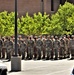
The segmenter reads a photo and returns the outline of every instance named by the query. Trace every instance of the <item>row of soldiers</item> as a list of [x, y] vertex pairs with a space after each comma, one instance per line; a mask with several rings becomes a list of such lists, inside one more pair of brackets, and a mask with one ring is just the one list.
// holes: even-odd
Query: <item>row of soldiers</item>
[[[59, 38], [57, 36], [53, 37], [55, 36], [51, 36], [47, 35], [49, 36], [42, 36], [44, 37], [40, 36], [34, 36], [36, 37], [31, 36], [23, 38], [21, 37], [22, 36], [18, 37], [17, 45], [18, 55], [22, 57], [22, 59], [34, 59], [32, 58], [38, 59], [42, 59], [40, 58], [45, 59], [57, 59], [59, 58], [60, 59], [69, 57], [68, 58], [70, 57], [70, 54], [72, 59], [74, 58], [74, 35], [72, 35], [71, 39], [69, 35], [68, 37], [64, 36]], [[12, 55], [15, 55], [15, 50], [14, 52], [15, 48], [15, 41], [14, 37], [8, 38], [10, 37], [2, 38], [4, 37], [0, 38], [0, 58], [6, 58], [10, 60]]]

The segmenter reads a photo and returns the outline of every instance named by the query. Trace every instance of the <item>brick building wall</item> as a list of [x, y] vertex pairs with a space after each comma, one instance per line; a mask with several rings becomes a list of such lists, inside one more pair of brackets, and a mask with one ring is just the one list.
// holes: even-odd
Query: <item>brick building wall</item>
[[[59, 6], [60, 2], [60, 0], [53, 0], [53, 11], [51, 11], [51, 0], [17, 0], [18, 4], [17, 2], [18, 6], [17, 5], [18, 9], [18, 13], [21, 17], [21, 15], [25, 15], [27, 12], [31, 15], [33, 15], [33, 13], [43, 12], [47, 12], [47, 14], [51, 14], [56, 12]], [[0, 12], [4, 11], [5, 10], [9, 11], [10, 12], [14, 11], [15, 7], [15, 0], [0, 0]], [[73, 1], [74, 3], [74, 0], [70, 0], [70, 2], [72, 2]], [[63, 0], [63, 1], [64, 1], [65, 0]], [[42, 4], [42, 2], [43, 2], [43, 3]], [[69, 1], [69, 0], [68, 0], [68, 1]]]

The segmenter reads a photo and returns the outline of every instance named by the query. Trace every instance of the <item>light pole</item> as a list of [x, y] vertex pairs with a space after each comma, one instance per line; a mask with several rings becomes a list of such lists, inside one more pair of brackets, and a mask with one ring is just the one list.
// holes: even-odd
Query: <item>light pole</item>
[[11, 70], [14, 71], [20, 71], [21, 69], [21, 57], [16, 54], [18, 53], [17, 46], [17, 26], [18, 28], [17, 23], [17, 0], [15, 0], [15, 55], [11, 57]]
[[17, 0], [15, 0], [15, 56], [17, 56]]

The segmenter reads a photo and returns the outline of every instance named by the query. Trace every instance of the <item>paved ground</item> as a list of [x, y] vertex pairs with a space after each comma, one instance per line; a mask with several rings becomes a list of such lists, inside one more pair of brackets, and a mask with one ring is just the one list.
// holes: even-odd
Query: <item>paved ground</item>
[[11, 72], [11, 61], [9, 62], [5, 61], [7, 60], [2, 60], [2, 64], [3, 63], [7, 66], [8, 70], [8, 75], [70, 75], [71, 73], [71, 71], [74, 66], [74, 60], [62, 59], [64, 60], [45, 60], [47, 61], [39, 60], [23, 60], [21, 61], [22, 65], [21, 63], [22, 68], [21, 66], [21, 71], [17, 72]]

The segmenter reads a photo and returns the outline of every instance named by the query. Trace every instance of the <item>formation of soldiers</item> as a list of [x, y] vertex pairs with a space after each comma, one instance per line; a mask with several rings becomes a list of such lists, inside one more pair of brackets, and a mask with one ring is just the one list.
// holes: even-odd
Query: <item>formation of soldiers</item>
[[[74, 59], [74, 36], [73, 34], [70, 38], [69, 34], [66, 38], [66, 36], [59, 37], [57, 36], [53, 36], [47, 35], [49, 36], [33, 36], [35, 37], [31, 36], [25, 37], [23, 38], [20, 36], [19, 35], [17, 45], [18, 55], [22, 57], [22, 59], [48, 59], [46, 60], [53, 59], [57, 59], [70, 58], [71, 55], [71, 59]], [[0, 58], [10, 59], [9, 60], [11, 59], [11, 55], [12, 57], [15, 53], [14, 49], [15, 51], [15, 41], [14, 37], [3, 37], [1, 38], [0, 39]]]

